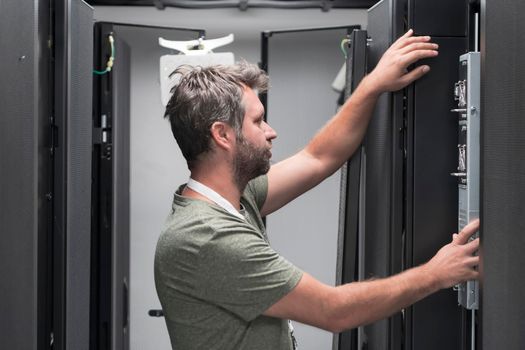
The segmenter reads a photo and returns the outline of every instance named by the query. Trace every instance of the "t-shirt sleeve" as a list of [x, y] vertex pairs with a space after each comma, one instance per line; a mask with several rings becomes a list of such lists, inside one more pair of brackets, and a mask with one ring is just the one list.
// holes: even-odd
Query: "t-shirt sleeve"
[[237, 227], [236, 232], [222, 232], [212, 238], [202, 249], [200, 253], [207, 257], [201, 260], [199, 271], [200, 280], [197, 285], [198, 293], [203, 299], [235, 314], [248, 322], [256, 318], [293, 289], [302, 277], [302, 271], [289, 262], [273, 250], [268, 243], [255, 233], [248, 229], [244, 230]]
[[259, 210], [261, 209], [265, 202], [267, 197], [268, 187], [268, 175], [262, 175], [250, 181], [247, 185], [244, 194], [247, 199], [253, 201], [256, 205]]

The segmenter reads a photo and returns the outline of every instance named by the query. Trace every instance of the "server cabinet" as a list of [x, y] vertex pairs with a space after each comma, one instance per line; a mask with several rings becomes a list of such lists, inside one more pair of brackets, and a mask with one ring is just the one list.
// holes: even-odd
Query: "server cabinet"
[[89, 239], [91, 167], [91, 106], [92, 8], [83, 1], [36, 1], [38, 2], [2, 3], [0, 14], [2, 31], [1, 42], [3, 57], [0, 107], [2, 114], [0, 131], [2, 168], [0, 193], [4, 201], [0, 211], [2, 272], [4, 279], [1, 292], [2, 304], [0, 342], [3, 347], [11, 349], [87, 349], [89, 329]]
[[49, 137], [53, 102], [51, 67], [52, 51], [47, 42], [52, 31], [50, 17], [50, 1], [21, 2], [3, 1], [0, 5], [0, 44], [2, 55], [0, 94], [0, 199], [0, 273], [2, 280], [0, 287], [0, 342], [2, 348], [36, 350], [49, 346], [52, 326], [52, 249], [52, 157]]
[[[410, 28], [414, 29], [416, 35], [429, 35], [440, 45], [439, 56], [418, 64], [430, 64], [431, 72], [401, 92], [383, 94], [379, 99], [364, 140], [360, 165], [361, 169], [360, 196], [353, 193], [363, 211], [357, 222], [364, 233], [358, 254], [358, 267], [364, 274], [359, 278], [384, 277], [428, 261], [440, 248], [451, 240], [452, 233], [457, 231], [457, 183], [450, 174], [457, 166], [457, 120], [450, 110], [455, 104], [450, 88], [458, 79], [458, 57], [468, 50], [469, 14], [467, 1], [452, 1], [436, 2], [421, 0], [395, 1], [383, 0], [370, 9], [368, 15], [368, 71], [374, 68], [384, 51], [400, 36]], [[357, 349], [461, 349], [464, 345], [464, 311], [457, 305], [457, 293], [451, 289], [440, 291], [391, 317], [359, 329]], [[345, 224], [345, 236], [352, 236], [350, 225]], [[437, 16], [441, 13], [452, 13], [452, 16]], [[346, 212], [352, 208], [347, 203]], [[346, 256], [343, 261], [351, 258]]]

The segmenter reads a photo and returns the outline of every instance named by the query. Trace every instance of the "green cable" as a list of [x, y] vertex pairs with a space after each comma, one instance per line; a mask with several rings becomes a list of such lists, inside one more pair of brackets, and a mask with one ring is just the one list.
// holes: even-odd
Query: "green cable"
[[93, 73], [98, 75], [102, 75], [107, 73], [110, 72], [106, 69], [107, 70], [101, 71], [93, 70]]
[[347, 43], [351, 41], [347, 38], [346, 38], [342, 40], [340, 46], [342, 51], [345, 58], [345, 59], [347, 58], [347, 54], [345, 49], [344, 46]]
[[111, 48], [111, 54], [106, 64], [106, 69], [103, 71], [93, 70], [93, 73], [98, 75], [102, 75], [110, 72], [113, 66], [115, 54], [114, 41], [112, 34], [108, 34], [110, 35], [108, 37]]

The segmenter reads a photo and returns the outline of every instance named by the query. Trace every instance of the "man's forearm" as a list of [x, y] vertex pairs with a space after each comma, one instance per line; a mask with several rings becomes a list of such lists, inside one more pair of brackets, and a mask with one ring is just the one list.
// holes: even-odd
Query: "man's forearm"
[[430, 67], [425, 65], [420, 66], [409, 71], [408, 67], [421, 59], [437, 56], [438, 45], [429, 42], [431, 37], [412, 37], [413, 31], [409, 30], [386, 51], [372, 72], [365, 77], [350, 98], [336, 115], [314, 138], [304, 150], [308, 155], [319, 161], [322, 167], [322, 172], [329, 175], [339, 168], [356, 150], [363, 138], [376, 102], [380, 94], [387, 91], [398, 91], [429, 71]]
[[400, 310], [416, 302], [440, 289], [438, 281], [432, 274], [428, 273], [426, 265], [422, 265], [388, 278], [351, 283], [335, 288], [333, 302], [330, 308], [333, 312], [332, 319], [335, 324], [332, 328], [338, 331], [354, 328], [360, 325], [365, 325], [387, 317]]
[[384, 54], [374, 70], [365, 77], [349, 99], [335, 116], [319, 131], [305, 148], [293, 156], [272, 166], [268, 174], [269, 183], [267, 199], [261, 212], [266, 215], [274, 211], [315, 186], [332, 174], [356, 151], [364, 136], [377, 100], [382, 92], [391, 91], [396, 91], [403, 88], [426, 73], [430, 68], [425, 65], [415, 68], [410, 71], [406, 68], [419, 60], [437, 55], [437, 44], [429, 43], [430, 37], [413, 37], [411, 29], [393, 44]]
[[376, 102], [380, 94], [365, 77], [358, 87], [333, 118], [318, 132], [307, 146], [304, 151], [321, 162], [326, 173], [325, 177], [333, 173], [347, 160], [351, 157], [361, 142], [364, 136]]
[[295, 320], [334, 332], [338, 332], [383, 319], [440, 289], [451, 287], [463, 281], [479, 279], [479, 273], [475, 268], [479, 263], [479, 256], [472, 256], [479, 247], [479, 238], [469, 242], [470, 237], [479, 229], [479, 221], [474, 221], [461, 230], [459, 234], [453, 236], [453, 241], [444, 246], [425, 264], [405, 271], [391, 277], [361, 282], [355, 282], [336, 287], [325, 285], [306, 273], [293, 290], [269, 308], [264, 314], [268, 316]]

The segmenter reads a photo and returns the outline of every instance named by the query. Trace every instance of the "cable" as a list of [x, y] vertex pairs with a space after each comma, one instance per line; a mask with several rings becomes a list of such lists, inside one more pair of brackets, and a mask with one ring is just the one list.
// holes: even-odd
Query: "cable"
[[350, 40], [351, 39], [345, 38], [341, 41], [340, 47], [342, 51], [345, 58], [346, 60], [347, 58], [347, 54], [344, 46], [345, 44], [350, 42]]
[[111, 54], [106, 64], [106, 69], [103, 71], [93, 70], [93, 73], [98, 75], [102, 75], [110, 72], [113, 66], [115, 56], [114, 39], [111, 33], [110, 35], [109, 33], [108, 38], [111, 48]]

